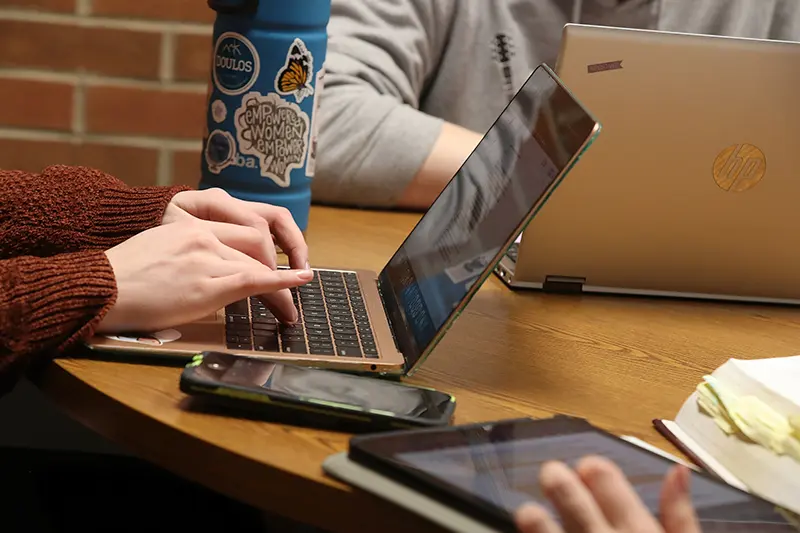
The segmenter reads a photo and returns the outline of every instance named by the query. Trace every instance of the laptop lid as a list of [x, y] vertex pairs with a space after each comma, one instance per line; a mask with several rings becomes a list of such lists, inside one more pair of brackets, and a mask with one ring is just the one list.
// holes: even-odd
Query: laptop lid
[[796, 146], [800, 138], [800, 44], [796, 43], [589, 26], [566, 25], [556, 72], [603, 124], [605, 132], [524, 234], [515, 273], [516, 280], [540, 285], [549, 278], [571, 279], [588, 291], [723, 298], [765, 301], [800, 301], [800, 248], [792, 244], [791, 237], [800, 227], [800, 178], [800, 151]]
[[520, 230], [543, 204], [599, 130], [599, 125], [546, 66], [542, 65], [536, 69], [488, 131], [476, 148], [397, 251], [379, 275], [379, 286], [400, 350], [405, 355], [407, 372], [411, 373], [426, 357], [481, 285]]

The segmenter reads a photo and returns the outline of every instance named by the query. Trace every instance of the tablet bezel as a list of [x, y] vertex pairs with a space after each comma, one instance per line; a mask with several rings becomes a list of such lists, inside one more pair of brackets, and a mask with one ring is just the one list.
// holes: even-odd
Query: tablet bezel
[[[409, 432], [402, 431], [379, 435], [356, 436], [351, 439], [348, 457], [353, 461], [407, 485], [454, 508], [503, 531], [516, 532], [512, 515], [504, 509], [491, 503], [469, 491], [462, 489], [394, 458], [396, 454], [439, 450], [467, 444], [465, 434], [472, 432], [483, 437], [487, 443], [495, 443], [568, 434], [592, 432], [612, 438], [620, 444], [642, 453], [650, 454], [656, 460], [671, 464], [677, 463], [622, 439], [591, 424], [587, 420], [565, 416], [557, 416], [549, 419], [537, 420], [526, 418]], [[730, 490], [743, 492], [705, 471], [693, 473]], [[748, 497], [774, 507], [777, 514], [789, 527], [794, 525], [782, 515], [774, 504], [754, 494], [745, 493]]]

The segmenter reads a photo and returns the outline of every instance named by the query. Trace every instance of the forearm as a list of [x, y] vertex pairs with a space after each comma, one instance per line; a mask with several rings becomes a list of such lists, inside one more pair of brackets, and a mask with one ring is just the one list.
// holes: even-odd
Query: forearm
[[450, 123], [444, 123], [438, 138], [428, 156], [419, 171], [400, 197], [397, 203], [398, 207], [423, 210], [428, 208], [459, 169], [481, 140], [482, 135]]
[[0, 394], [5, 391], [34, 355], [51, 353], [68, 348], [79, 340], [90, 336], [101, 319], [116, 300], [116, 285], [113, 270], [103, 252], [83, 252], [72, 254], [64, 254], [48, 258], [26, 257], [0, 261]]
[[46, 256], [90, 249], [107, 249], [140, 232], [159, 224], [165, 208], [174, 194], [184, 188], [130, 188], [115, 178], [98, 170], [82, 167], [55, 166], [46, 168], [40, 175], [14, 171], [0, 171], [0, 259], [26, 255]]

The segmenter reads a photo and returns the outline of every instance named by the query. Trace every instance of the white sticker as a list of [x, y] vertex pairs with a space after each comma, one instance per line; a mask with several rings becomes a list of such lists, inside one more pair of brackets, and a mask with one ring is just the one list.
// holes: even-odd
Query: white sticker
[[220, 35], [216, 42], [214, 52], [214, 63], [212, 67], [212, 76], [215, 86], [224, 94], [231, 96], [243, 94], [251, 88], [258, 78], [260, 70], [260, 61], [258, 53], [253, 44], [244, 36], [235, 32], [225, 32]]
[[316, 94], [312, 110], [311, 123], [310, 145], [305, 174], [309, 178], [313, 178], [315, 173], [318, 133], [319, 125], [317, 119], [317, 112], [321, 101], [320, 97], [324, 87], [325, 65], [316, 73], [315, 88]]
[[221, 130], [214, 130], [208, 137], [204, 153], [206, 163], [210, 172], [214, 174], [218, 174], [236, 161], [235, 139], [231, 133]]
[[257, 92], [250, 92], [242, 100], [242, 104], [235, 113], [236, 138], [240, 153], [255, 156], [259, 162], [261, 175], [270, 179], [281, 187], [288, 187], [290, 183], [290, 174], [292, 170], [303, 166], [308, 150], [309, 126], [309, 117], [296, 104], [286, 101], [273, 92], [264, 96]]
[[168, 329], [154, 333], [137, 335], [125, 335], [107, 336], [107, 338], [117, 341], [142, 344], [152, 346], [161, 346], [167, 343], [176, 341], [181, 338], [181, 333], [173, 329]]
[[305, 98], [314, 94], [314, 88], [311, 84], [314, 72], [312, 55], [301, 39], [296, 38], [288, 51], [284, 67], [277, 74], [275, 80], [275, 89], [277, 93], [286, 96], [293, 95], [297, 103], [301, 103]]
[[215, 122], [220, 123], [224, 122], [227, 116], [227, 108], [225, 104], [221, 100], [217, 99], [211, 104], [212, 117]]

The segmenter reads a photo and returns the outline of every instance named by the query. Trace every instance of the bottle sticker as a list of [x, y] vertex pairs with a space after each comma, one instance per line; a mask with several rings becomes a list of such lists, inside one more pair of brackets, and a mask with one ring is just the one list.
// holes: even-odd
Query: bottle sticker
[[224, 94], [231, 96], [243, 94], [250, 89], [257, 80], [260, 70], [260, 61], [259, 56], [253, 44], [244, 36], [235, 32], [224, 32], [218, 38], [215, 45], [212, 75], [215, 86]]
[[316, 94], [312, 110], [311, 121], [311, 126], [310, 145], [305, 174], [309, 178], [313, 178], [315, 173], [317, 146], [317, 142], [319, 125], [317, 119], [317, 112], [321, 101], [320, 96], [324, 88], [325, 65], [317, 72], [314, 85]]
[[227, 115], [227, 109], [225, 103], [218, 99], [211, 104], [212, 118], [217, 123], [223, 123]]
[[295, 100], [299, 104], [307, 97], [314, 94], [314, 88], [311, 84], [313, 77], [313, 56], [301, 39], [296, 38], [289, 49], [284, 67], [278, 71], [275, 81], [275, 88], [277, 93], [286, 96], [294, 95]]
[[259, 160], [261, 176], [268, 178], [281, 187], [288, 187], [290, 183], [290, 174], [293, 169], [302, 167], [308, 151], [309, 125], [309, 117], [296, 104], [286, 101], [273, 92], [264, 96], [257, 92], [250, 92], [242, 100], [242, 104], [235, 112], [234, 119], [239, 150], [243, 154], [255, 156]]
[[135, 334], [108, 336], [106, 338], [117, 341], [142, 344], [152, 346], [161, 346], [167, 343], [176, 341], [181, 338], [181, 333], [173, 329], [169, 329], [147, 334]]
[[220, 130], [214, 130], [208, 137], [204, 153], [207, 165], [210, 172], [214, 174], [220, 174], [221, 171], [232, 164], [236, 160], [235, 147], [235, 140], [232, 134], [228, 132]]

